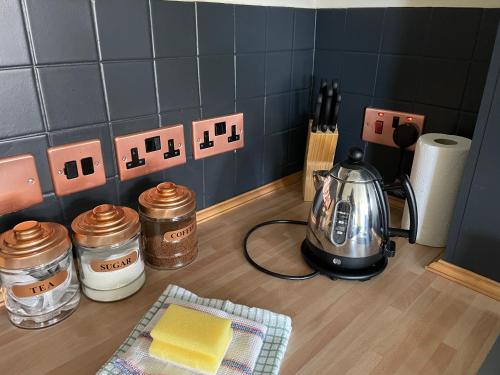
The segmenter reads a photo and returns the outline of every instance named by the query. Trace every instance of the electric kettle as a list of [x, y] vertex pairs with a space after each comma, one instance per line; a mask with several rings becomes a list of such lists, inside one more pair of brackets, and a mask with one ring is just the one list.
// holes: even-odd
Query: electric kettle
[[[390, 237], [407, 237], [410, 243], [415, 243], [417, 231], [417, 210], [414, 192], [407, 174], [401, 175], [398, 183], [384, 186], [380, 173], [371, 165], [363, 161], [363, 151], [355, 147], [350, 149], [347, 160], [335, 164], [331, 170], [315, 171], [313, 175], [314, 183], [317, 191], [309, 214], [306, 236], [301, 248], [303, 256], [308, 264], [319, 272], [333, 278], [363, 280], [367, 280], [383, 271], [387, 264], [387, 258], [395, 255], [395, 243]], [[406, 198], [409, 207], [410, 225], [408, 230], [390, 227], [390, 212], [386, 191], [400, 190]]]

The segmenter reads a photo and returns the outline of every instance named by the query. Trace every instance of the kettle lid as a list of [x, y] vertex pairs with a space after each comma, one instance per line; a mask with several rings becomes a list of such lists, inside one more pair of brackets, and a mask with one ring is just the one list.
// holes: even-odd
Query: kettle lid
[[357, 147], [353, 147], [349, 150], [347, 159], [334, 165], [330, 173], [333, 177], [342, 181], [364, 183], [383, 179], [377, 169], [372, 165], [364, 161], [363, 160], [364, 155], [362, 150]]

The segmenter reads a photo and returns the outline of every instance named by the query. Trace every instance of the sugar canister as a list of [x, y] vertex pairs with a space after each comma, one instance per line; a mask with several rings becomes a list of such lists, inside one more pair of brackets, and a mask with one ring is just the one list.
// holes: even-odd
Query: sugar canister
[[163, 269], [173, 269], [182, 267], [190, 263], [196, 258], [198, 251], [196, 216], [196, 204], [195, 193], [186, 187], [169, 182], [165, 182], [143, 192], [139, 197], [139, 210], [142, 226], [142, 233], [145, 249], [145, 258], [147, 263], [153, 267]]
[[0, 235], [0, 275], [5, 304], [10, 321], [15, 325], [24, 328], [42, 328], [55, 324], [70, 315], [77, 307], [80, 299], [79, 284], [73, 261], [71, 240], [65, 227], [57, 223], [30, 221], [25, 221]]
[[103, 204], [81, 214], [74, 219], [72, 223], [73, 237], [77, 252], [79, 263], [79, 273], [83, 293], [91, 299], [103, 302], [121, 300], [137, 292], [145, 282], [145, 275], [140, 232], [141, 227], [138, 213], [132, 208]]

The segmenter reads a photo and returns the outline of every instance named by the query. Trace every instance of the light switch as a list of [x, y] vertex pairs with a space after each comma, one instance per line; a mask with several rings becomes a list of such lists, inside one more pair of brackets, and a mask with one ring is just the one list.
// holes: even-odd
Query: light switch
[[51, 175], [55, 192], [57, 196], [62, 196], [96, 187], [106, 183], [105, 171], [100, 140], [96, 139], [64, 145], [49, 148], [47, 152]]

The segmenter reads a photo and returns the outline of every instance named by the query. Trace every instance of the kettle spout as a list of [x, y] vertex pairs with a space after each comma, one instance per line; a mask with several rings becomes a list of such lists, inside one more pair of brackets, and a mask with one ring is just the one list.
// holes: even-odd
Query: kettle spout
[[328, 170], [315, 170], [317, 171], [313, 171], [313, 180], [314, 186], [316, 190], [317, 191], [323, 187], [325, 181], [327, 176], [328, 176], [329, 172]]

